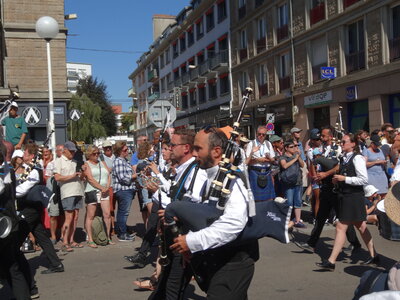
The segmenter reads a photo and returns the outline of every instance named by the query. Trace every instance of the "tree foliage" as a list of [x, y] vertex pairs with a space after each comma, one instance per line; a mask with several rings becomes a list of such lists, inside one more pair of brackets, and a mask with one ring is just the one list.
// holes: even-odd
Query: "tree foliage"
[[85, 95], [81, 96], [75, 95], [71, 99], [69, 106], [69, 110], [76, 109], [80, 111], [82, 115], [80, 119], [77, 121], [68, 120], [68, 124], [69, 132], [69, 136], [71, 136], [71, 127], [72, 129], [72, 139], [79, 141], [85, 141], [85, 143], [92, 143], [94, 139], [107, 136], [106, 130], [102, 123], [101, 118], [102, 110], [100, 106], [96, 104], [90, 99]]
[[129, 132], [129, 127], [134, 124], [134, 117], [133, 113], [126, 113], [122, 115], [121, 122], [121, 131], [125, 132]]
[[92, 102], [100, 107], [101, 111], [101, 123], [104, 127], [106, 131], [106, 136], [114, 136], [117, 132], [116, 118], [111, 105], [108, 99], [109, 97], [107, 93], [107, 87], [104, 82], [100, 82], [95, 78], [90, 76], [80, 80], [77, 89], [77, 95], [80, 96], [86, 95]]

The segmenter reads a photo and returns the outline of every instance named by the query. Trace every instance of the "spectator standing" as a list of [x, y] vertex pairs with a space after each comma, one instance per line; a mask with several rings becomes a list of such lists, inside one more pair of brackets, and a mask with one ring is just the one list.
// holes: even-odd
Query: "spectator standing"
[[137, 177], [127, 159], [129, 149], [125, 141], [118, 141], [114, 147], [114, 154], [116, 158], [113, 163], [112, 174], [112, 182], [114, 194], [118, 203], [117, 219], [116, 226], [118, 238], [119, 241], [133, 241], [135, 237], [131, 237], [127, 232], [127, 227], [126, 223], [128, 218], [131, 205], [136, 191], [134, 182]]
[[64, 144], [63, 156], [55, 161], [54, 176], [56, 181], [60, 184], [61, 200], [62, 206], [65, 213], [65, 220], [62, 229], [63, 243], [62, 250], [68, 252], [72, 252], [74, 248], [82, 248], [82, 245], [74, 241], [74, 235], [76, 228], [76, 223], [79, 215], [79, 211], [82, 207], [83, 189], [83, 175], [77, 168], [77, 163], [73, 159], [77, 149], [74, 143], [69, 141]]
[[258, 126], [256, 134], [256, 139], [251, 141], [248, 145], [246, 151], [246, 156], [249, 158], [248, 161], [249, 179], [252, 192], [256, 201], [263, 201], [273, 199], [275, 198], [275, 193], [271, 171], [271, 165], [274, 161], [275, 154], [272, 146], [270, 142], [266, 140], [267, 130], [266, 126]]
[[[136, 148], [137, 150], [141, 144], [148, 141], [148, 140], [147, 136], [143, 135], [140, 135], [139, 137], [138, 135]], [[132, 156], [130, 162], [131, 166], [137, 165], [139, 159], [138, 159], [137, 155], [137, 151], [135, 151]]]
[[274, 181], [274, 185], [276, 196], [280, 197], [284, 197], [283, 187], [279, 178], [280, 164], [279, 159], [280, 161], [280, 157], [284, 154], [284, 143], [282, 138], [277, 135], [272, 135], [269, 140], [272, 144], [275, 154], [275, 161], [272, 167], [272, 174]]
[[103, 161], [99, 160], [100, 151], [97, 146], [89, 145], [86, 151], [85, 173], [87, 180], [87, 184], [85, 190], [86, 215], [85, 222], [86, 231], [88, 235], [88, 246], [92, 248], [97, 248], [97, 244], [93, 241], [92, 232], [92, 223], [95, 216], [97, 205], [99, 202], [102, 210], [103, 218], [106, 227], [106, 232], [109, 244], [114, 244], [110, 238], [110, 231], [111, 223], [110, 212], [109, 189], [111, 182], [111, 175], [106, 163]]
[[381, 141], [382, 145], [389, 144], [389, 139], [391, 134], [392, 135], [394, 132], [395, 131], [392, 124], [390, 123], [386, 123], [382, 125], [381, 128], [382, 136], [383, 134]]
[[301, 141], [300, 142], [300, 138], [302, 130], [303, 129], [300, 129], [295, 127], [290, 130], [290, 131], [293, 139], [296, 144], [297, 142], [298, 148], [298, 150], [303, 161], [306, 161], [306, 158], [304, 148]]
[[3, 119], [1, 124], [7, 128], [5, 129], [6, 135], [5, 140], [12, 143], [15, 149], [21, 149], [26, 137], [28, 132], [26, 124], [24, 118], [18, 115], [18, 105], [14, 100], [10, 106], [9, 112], [9, 116]]

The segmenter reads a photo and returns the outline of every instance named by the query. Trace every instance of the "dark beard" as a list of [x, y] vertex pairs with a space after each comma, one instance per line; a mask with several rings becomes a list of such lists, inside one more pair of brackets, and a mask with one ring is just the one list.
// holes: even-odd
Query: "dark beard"
[[202, 169], [208, 169], [214, 166], [212, 156], [211, 158], [210, 152], [209, 152], [206, 159], [203, 161], [201, 161], [199, 162], [201, 170]]

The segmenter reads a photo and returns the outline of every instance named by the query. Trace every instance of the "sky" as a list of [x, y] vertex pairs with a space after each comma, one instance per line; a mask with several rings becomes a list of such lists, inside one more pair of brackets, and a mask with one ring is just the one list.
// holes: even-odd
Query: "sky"
[[[128, 97], [128, 91], [131, 87], [131, 81], [127, 78], [137, 67], [137, 59], [148, 50], [152, 42], [152, 15], [157, 14], [177, 15], [184, 7], [189, 5], [190, 0], [116, 0], [112, 1], [106, 0], [65, 0], [65, 14], [77, 14], [78, 18], [74, 20], [66, 20], [64, 25], [68, 28], [67, 47], [67, 62], [92, 64], [92, 76], [105, 83], [110, 101], [114, 104], [123, 104], [123, 111], [127, 112], [133, 100]], [[103, 50], [122, 51], [118, 52], [93, 51], [69, 49], [70, 48], [77, 48]], [[136, 53], [121, 53], [124, 51]]]

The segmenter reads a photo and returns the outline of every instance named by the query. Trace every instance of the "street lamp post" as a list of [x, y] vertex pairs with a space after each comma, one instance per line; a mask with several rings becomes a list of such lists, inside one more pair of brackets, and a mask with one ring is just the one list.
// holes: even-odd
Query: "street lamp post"
[[[47, 55], [48, 75], [48, 81], [49, 103], [49, 117], [47, 129], [48, 129], [48, 134], [53, 130], [55, 130], [54, 117], [54, 102], [53, 97], [52, 74], [51, 62], [50, 41], [56, 37], [59, 32], [59, 26], [57, 22], [53, 17], [45, 16], [38, 19], [36, 23], [36, 31], [39, 36], [40, 37], [46, 40]], [[51, 137], [51, 147], [52, 151], [54, 151], [56, 144], [55, 131]]]

